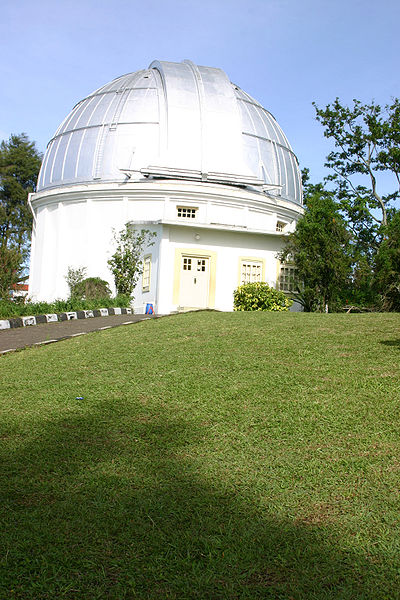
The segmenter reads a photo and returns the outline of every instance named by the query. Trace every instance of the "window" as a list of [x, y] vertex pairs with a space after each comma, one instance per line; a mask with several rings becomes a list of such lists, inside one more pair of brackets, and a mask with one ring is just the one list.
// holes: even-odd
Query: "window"
[[296, 287], [297, 278], [296, 277], [296, 268], [292, 265], [288, 265], [286, 264], [281, 266], [280, 271], [278, 286], [279, 290], [285, 292], [294, 292]]
[[206, 270], [206, 259], [197, 259], [197, 271], [205, 272]]
[[277, 221], [276, 226], [276, 231], [279, 232], [283, 232], [284, 228], [286, 225], [287, 224], [281, 221]]
[[150, 286], [151, 266], [151, 256], [149, 255], [144, 257], [143, 265], [142, 284], [142, 292], [146, 292], [150, 290]]
[[197, 208], [181, 207], [177, 207], [177, 214], [178, 218], [182, 218], [193, 219], [196, 217]]
[[262, 282], [262, 261], [255, 261], [241, 260], [241, 269], [240, 284], [242, 285], [247, 283], [258, 282]]
[[192, 268], [192, 259], [187, 257], [184, 257], [183, 260], [183, 270], [190, 271]]

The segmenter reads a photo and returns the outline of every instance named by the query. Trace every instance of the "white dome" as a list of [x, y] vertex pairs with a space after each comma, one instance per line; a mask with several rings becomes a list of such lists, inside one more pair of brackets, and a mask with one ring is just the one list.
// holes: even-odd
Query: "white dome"
[[38, 182], [38, 191], [66, 185], [108, 182], [143, 181], [147, 178], [179, 178], [253, 187], [301, 205], [301, 183], [297, 160], [283, 132], [272, 115], [257, 102], [230, 81], [224, 72], [216, 68], [197, 66], [190, 62], [176, 63], [156, 61], [148, 69], [121, 76], [94, 92], [77, 104], [61, 125], [47, 147]]

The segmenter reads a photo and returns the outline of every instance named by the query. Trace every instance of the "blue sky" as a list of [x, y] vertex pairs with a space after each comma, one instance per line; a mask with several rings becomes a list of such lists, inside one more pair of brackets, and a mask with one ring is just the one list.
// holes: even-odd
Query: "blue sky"
[[0, 15], [0, 66], [2, 83], [0, 97], [0, 139], [5, 139], [12, 133], [26, 132], [42, 151], [60, 123], [76, 103], [95, 89], [120, 75], [147, 67], [154, 59], [178, 61], [188, 58], [198, 64], [223, 68], [234, 82], [263, 104], [274, 115], [285, 132], [302, 165], [310, 168], [313, 181], [320, 181], [326, 172], [323, 166], [325, 157], [332, 146], [323, 136], [322, 127], [315, 121], [312, 101], [323, 107], [338, 95], [345, 104], [356, 98], [369, 103], [372, 99], [383, 104], [400, 95], [399, 63], [400, 53], [400, 2], [396, 0], [289, 0], [107, 0], [2, 0]]

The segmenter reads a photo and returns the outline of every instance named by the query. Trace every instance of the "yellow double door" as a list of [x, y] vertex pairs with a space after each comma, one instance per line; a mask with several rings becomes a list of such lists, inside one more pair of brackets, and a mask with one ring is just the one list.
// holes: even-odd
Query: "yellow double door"
[[181, 255], [181, 262], [180, 283], [179, 296], [179, 305], [183, 307], [192, 308], [207, 308], [209, 305], [209, 282], [210, 276], [209, 261], [209, 257], [202, 257], [187, 255]]

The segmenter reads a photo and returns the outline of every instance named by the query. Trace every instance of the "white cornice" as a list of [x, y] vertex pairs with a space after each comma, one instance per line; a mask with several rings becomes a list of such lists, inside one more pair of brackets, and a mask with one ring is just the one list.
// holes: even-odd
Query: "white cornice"
[[100, 184], [65, 186], [49, 189], [31, 195], [31, 204], [34, 209], [51, 204], [61, 202], [80, 202], [88, 200], [113, 201], [125, 199], [139, 201], [163, 200], [167, 197], [171, 200], [194, 202], [212, 202], [224, 205], [228, 208], [240, 206], [252, 208], [265, 212], [274, 212], [287, 215], [288, 217], [297, 218], [303, 213], [303, 207], [294, 203], [272, 195], [262, 194], [231, 186], [215, 185], [207, 183], [194, 183], [167, 181], [153, 181], [140, 183], [128, 183], [123, 185], [107, 184]]
[[176, 227], [183, 227], [185, 228], [220, 231], [228, 231], [238, 233], [265, 235], [270, 235], [274, 237], [284, 237], [288, 235], [288, 233], [284, 233], [273, 230], [258, 229], [245, 226], [224, 224], [222, 223], [215, 224], [195, 222], [197, 223], [189, 222], [180, 222], [172, 220], [166, 220], [162, 219], [155, 221], [136, 221], [132, 220], [129, 222], [135, 225], [166, 225]]

